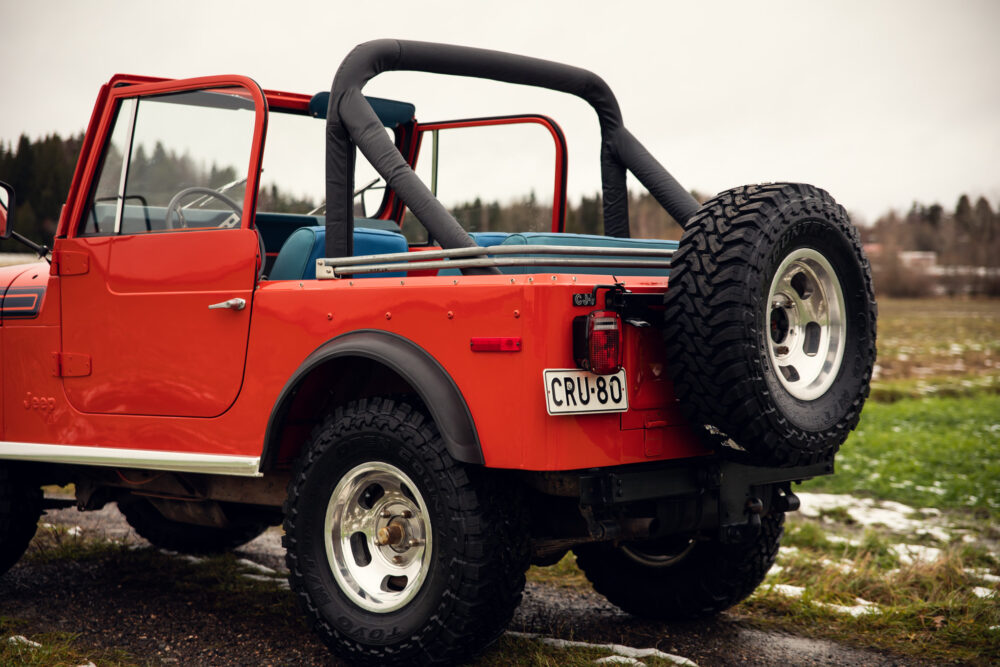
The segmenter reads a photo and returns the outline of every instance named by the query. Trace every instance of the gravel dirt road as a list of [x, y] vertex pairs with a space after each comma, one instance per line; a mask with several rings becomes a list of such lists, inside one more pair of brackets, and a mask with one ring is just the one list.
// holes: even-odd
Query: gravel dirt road
[[[119, 538], [134, 546], [134, 550], [94, 559], [34, 559], [20, 563], [0, 579], [0, 615], [24, 620], [23, 631], [33, 633], [60, 631], [78, 633], [94, 648], [120, 648], [152, 664], [207, 665], [322, 665], [337, 664], [297, 614], [290, 594], [280, 587], [284, 566], [279, 529], [272, 529], [236, 552], [238, 556], [276, 571], [275, 583], [229, 593], [215, 583], [181, 571], [150, 574], [150, 567], [173, 569], [172, 563], [186, 564], [182, 557], [165, 555], [146, 548], [147, 542], [134, 535], [113, 504], [98, 512], [78, 513], [74, 508], [48, 512], [42, 522], [81, 529], [84, 536]], [[617, 643], [640, 648], [654, 648], [690, 659], [703, 667], [731, 665], [918, 665], [923, 663], [859, 648], [752, 628], [731, 613], [706, 622], [679, 624], [641, 621], [622, 612], [595, 593], [529, 583], [510, 630], [596, 643]]]

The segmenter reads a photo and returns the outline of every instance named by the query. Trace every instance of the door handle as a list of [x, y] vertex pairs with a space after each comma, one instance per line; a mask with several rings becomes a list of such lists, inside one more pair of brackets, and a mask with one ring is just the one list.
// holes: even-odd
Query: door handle
[[243, 310], [246, 305], [246, 300], [242, 298], [232, 298], [225, 301], [213, 304], [208, 306], [208, 309], [224, 309]]

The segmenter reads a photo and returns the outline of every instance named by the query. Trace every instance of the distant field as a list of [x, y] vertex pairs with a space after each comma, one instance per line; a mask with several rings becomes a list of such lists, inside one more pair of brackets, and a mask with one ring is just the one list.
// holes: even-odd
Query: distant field
[[0, 266], [8, 266], [12, 265], [30, 263], [38, 261], [38, 255], [31, 253], [0, 253]]
[[963, 300], [938, 298], [934, 299], [879, 299], [878, 340], [878, 356], [875, 380], [881, 382], [903, 379], [923, 379], [937, 377], [1000, 375], [1000, 300]]

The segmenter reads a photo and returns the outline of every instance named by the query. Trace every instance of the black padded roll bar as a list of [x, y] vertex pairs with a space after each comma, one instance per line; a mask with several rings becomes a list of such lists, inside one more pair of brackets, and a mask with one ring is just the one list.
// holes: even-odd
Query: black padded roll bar
[[602, 134], [601, 161], [605, 235], [619, 237], [629, 237], [626, 168], [632, 172], [662, 206], [682, 225], [698, 207], [698, 203], [646, 150], [624, 127], [618, 102], [604, 80], [587, 70], [539, 59], [475, 48], [412, 41], [384, 39], [364, 43], [354, 48], [343, 61], [333, 81], [327, 117], [326, 172], [326, 253], [328, 257], [347, 257], [353, 255], [353, 204], [355, 145], [443, 248], [474, 247], [475, 242], [412, 171], [386, 134], [380, 121], [360, 90], [373, 77], [385, 71], [402, 70], [464, 76], [535, 86], [576, 95], [589, 103], [597, 113]]

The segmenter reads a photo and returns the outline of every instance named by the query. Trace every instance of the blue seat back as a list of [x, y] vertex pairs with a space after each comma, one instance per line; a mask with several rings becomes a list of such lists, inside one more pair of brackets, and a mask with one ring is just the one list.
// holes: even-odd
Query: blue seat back
[[[298, 228], [289, 236], [282, 246], [268, 277], [271, 280], [292, 280], [315, 279], [316, 260], [325, 256], [325, 226], [311, 226]], [[354, 255], [358, 256], [402, 252], [407, 252], [408, 246], [406, 239], [401, 233], [384, 230], [355, 227], [354, 232]], [[360, 274], [356, 277], [403, 277], [406, 272], [391, 272], [393, 273]]]

